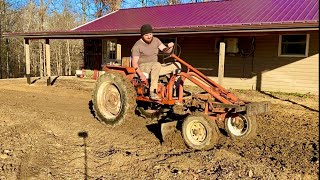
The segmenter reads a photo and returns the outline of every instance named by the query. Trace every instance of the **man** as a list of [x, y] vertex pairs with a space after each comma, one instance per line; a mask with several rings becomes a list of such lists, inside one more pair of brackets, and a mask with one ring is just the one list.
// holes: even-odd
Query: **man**
[[151, 78], [150, 91], [150, 98], [156, 100], [160, 99], [157, 94], [156, 89], [157, 91], [158, 80], [160, 76], [172, 73], [176, 73], [177, 71], [181, 69], [181, 64], [177, 62], [171, 64], [166, 66], [162, 66], [158, 61], [158, 49], [166, 53], [170, 53], [172, 50], [175, 43], [171, 42], [166, 46], [157, 38], [153, 36], [153, 30], [151, 24], [142, 25], [140, 29], [141, 37], [134, 45], [132, 49], [132, 65], [135, 69], [142, 82], [147, 80], [143, 72], [150, 74]]

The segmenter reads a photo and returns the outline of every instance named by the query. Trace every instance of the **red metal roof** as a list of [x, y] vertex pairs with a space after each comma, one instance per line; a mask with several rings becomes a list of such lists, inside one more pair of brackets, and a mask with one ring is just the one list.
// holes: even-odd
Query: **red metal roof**
[[278, 25], [289, 26], [299, 25], [303, 27], [304, 24], [312, 24], [313, 27], [318, 27], [319, 17], [319, 4], [318, 0], [225, 0], [223, 1], [214, 1], [199, 3], [194, 3], [165, 6], [148, 7], [140, 8], [122, 9], [104, 16], [93, 21], [78, 27], [72, 30], [74, 32], [89, 32], [96, 31], [100, 32], [107, 31], [127, 31], [137, 32], [142, 24], [149, 23], [154, 27], [155, 31], [163, 29], [172, 30], [201, 28], [199, 29], [218, 29], [222, 27], [237, 27], [238, 29], [249, 28], [254, 28], [258, 29], [262, 27]]

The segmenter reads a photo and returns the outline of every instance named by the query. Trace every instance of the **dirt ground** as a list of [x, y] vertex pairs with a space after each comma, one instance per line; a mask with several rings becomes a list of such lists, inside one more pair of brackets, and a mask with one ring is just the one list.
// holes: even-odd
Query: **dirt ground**
[[[246, 142], [236, 142], [224, 136], [220, 135], [220, 142], [214, 149], [207, 151], [195, 151], [182, 146], [170, 146], [160, 142], [157, 135], [157, 125], [154, 121], [136, 116], [126, 120], [124, 124], [115, 128], [111, 128], [99, 122], [92, 116], [89, 106], [94, 81], [59, 77], [53, 86], [47, 87], [44, 80], [40, 80], [31, 85], [27, 85], [25, 79], [11, 80], [0, 80], [0, 179], [128, 179], [254, 179], [318, 179], [319, 173], [319, 113], [319, 97], [312, 95], [305, 95], [232, 90], [237, 95], [244, 100], [255, 101], [271, 101], [271, 108], [269, 113], [257, 116], [258, 127], [256, 138]], [[182, 141], [177, 136], [177, 144]]]

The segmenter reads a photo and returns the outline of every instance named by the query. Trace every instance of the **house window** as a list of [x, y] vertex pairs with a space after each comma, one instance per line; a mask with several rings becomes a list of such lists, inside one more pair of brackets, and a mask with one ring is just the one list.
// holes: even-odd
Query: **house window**
[[288, 56], [293, 57], [304, 57], [308, 56], [309, 36], [309, 34], [301, 34], [297, 35], [280, 35], [279, 38], [279, 42], [278, 55], [288, 57]]
[[113, 41], [107, 41], [108, 51], [109, 49], [108, 55], [108, 59], [116, 59], [116, 44], [115, 40]]
[[102, 56], [103, 60], [103, 64], [107, 64], [111, 62], [114, 62], [117, 58], [117, 40], [115, 39], [104, 39], [102, 40], [103, 44], [101, 45], [103, 45], [102, 50], [103, 48], [103, 58]]

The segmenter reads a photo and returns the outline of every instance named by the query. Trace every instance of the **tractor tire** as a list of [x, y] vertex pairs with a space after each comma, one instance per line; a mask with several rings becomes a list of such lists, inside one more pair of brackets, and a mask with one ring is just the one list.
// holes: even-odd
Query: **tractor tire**
[[136, 93], [134, 88], [131, 82], [127, 79], [125, 75], [119, 72], [113, 71], [109, 71], [102, 75], [101, 75], [97, 81], [92, 97], [93, 107], [97, 119], [109, 125], [116, 126], [121, 124], [127, 117], [131, 117], [134, 115], [136, 104]]
[[207, 115], [201, 114], [192, 114], [185, 119], [182, 125], [182, 136], [184, 140], [186, 145], [190, 148], [197, 150], [209, 150], [213, 148], [218, 142], [219, 138], [219, 131], [217, 126], [215, 122], [208, 117]]
[[255, 136], [256, 136], [257, 123], [255, 118], [253, 117], [249, 117], [241, 114], [237, 114], [239, 115], [227, 117], [225, 120], [225, 129], [229, 137], [233, 138], [231, 139], [243, 140], [247, 140]]

